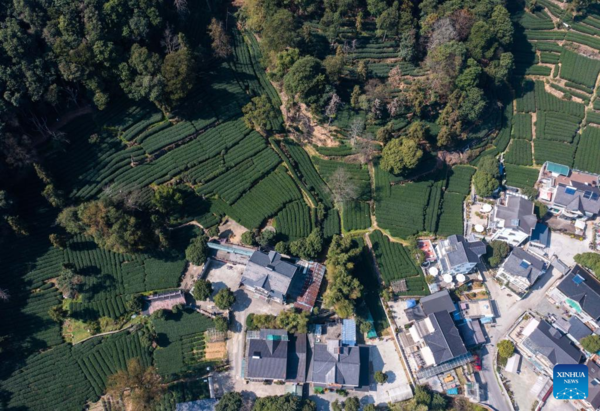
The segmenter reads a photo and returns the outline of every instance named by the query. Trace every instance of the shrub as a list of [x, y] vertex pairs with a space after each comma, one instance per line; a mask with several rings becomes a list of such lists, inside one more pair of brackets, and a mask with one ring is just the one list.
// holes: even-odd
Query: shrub
[[508, 358], [512, 356], [514, 352], [515, 348], [513, 343], [509, 340], [501, 340], [497, 345], [499, 355], [504, 358]]
[[220, 332], [227, 332], [228, 328], [228, 322], [226, 318], [219, 316], [220, 317], [216, 317], [214, 321], [215, 325], [215, 328]]
[[207, 299], [212, 295], [213, 289], [212, 284], [209, 280], [200, 279], [195, 283], [193, 291], [193, 295], [195, 299], [203, 301]]
[[254, 232], [250, 231], [247, 231], [243, 233], [241, 237], [241, 242], [246, 245], [248, 246], [252, 246], [256, 245]]
[[204, 235], [200, 235], [192, 240], [190, 244], [187, 248], [185, 252], [186, 258], [191, 264], [196, 265], [201, 265], [205, 263], [207, 258], [207, 237]]
[[581, 339], [581, 343], [584, 348], [587, 351], [593, 354], [594, 354], [600, 351], [600, 336], [596, 335], [591, 335]]
[[214, 300], [215, 304], [219, 309], [224, 310], [228, 310], [232, 305], [235, 301], [235, 297], [229, 288], [223, 288], [215, 295]]
[[388, 379], [389, 378], [387, 374], [381, 371], [376, 371], [374, 375], [374, 377], [375, 381], [379, 384], [384, 384]]
[[493, 240], [489, 245], [487, 255], [489, 265], [493, 268], [498, 267], [502, 261], [508, 254], [510, 252], [510, 248], [507, 243], [497, 240]]

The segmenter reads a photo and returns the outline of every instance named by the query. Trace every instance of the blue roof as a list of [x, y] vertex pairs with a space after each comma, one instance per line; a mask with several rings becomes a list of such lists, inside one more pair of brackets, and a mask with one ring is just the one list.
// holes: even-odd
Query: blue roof
[[230, 245], [211, 242], [208, 242], [207, 245], [210, 248], [214, 250], [218, 250], [241, 255], [252, 256], [255, 251], [254, 249], [250, 249], [242, 247]]
[[344, 319], [342, 327], [342, 345], [348, 345], [352, 346], [356, 345], [356, 323], [354, 319]]
[[570, 168], [568, 166], [555, 163], [551, 162], [547, 162], [546, 170], [552, 173], [559, 174], [566, 176], [568, 176], [570, 172]]

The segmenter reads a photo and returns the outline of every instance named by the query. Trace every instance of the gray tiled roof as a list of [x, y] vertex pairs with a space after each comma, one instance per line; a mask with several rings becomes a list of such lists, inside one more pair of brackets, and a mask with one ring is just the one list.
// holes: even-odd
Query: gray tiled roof
[[[600, 284], [593, 276], [580, 266], [576, 265], [559, 284], [557, 288], [570, 299], [577, 302], [588, 315], [597, 320], [600, 319]], [[576, 275], [580, 276], [583, 280], [578, 284], [573, 280]]]
[[481, 324], [477, 319], [473, 321], [468, 321], [458, 326], [459, 331], [462, 338], [464, 342], [466, 347], [473, 347], [486, 342], [482, 329]]
[[454, 323], [450, 315], [447, 311], [439, 311], [428, 316], [434, 328], [434, 332], [423, 337], [434, 357], [436, 365], [450, 360], [454, 358], [467, 353], [465, 346], [459, 332]]
[[534, 213], [534, 206], [533, 202], [523, 198], [515, 196], [507, 196], [506, 205], [496, 205], [495, 219], [504, 220], [504, 227], [518, 230], [530, 235], [535, 227], [538, 219]]
[[[574, 193], [570, 194], [567, 191], [568, 185], [564, 184], [558, 184], [554, 200], [554, 203], [564, 207], [572, 211], [580, 211], [594, 214], [598, 214], [600, 211], [600, 189], [586, 184], [574, 181], [571, 181], [570, 187], [576, 190]], [[586, 195], [586, 191], [592, 194], [592, 196]]]
[[288, 351], [288, 346], [289, 342], [285, 339], [274, 339], [267, 336], [272, 335], [281, 336], [281, 330], [261, 330], [261, 339], [251, 339], [247, 341], [248, 348], [247, 355], [247, 366], [246, 377], [253, 379], [262, 379], [285, 380], [286, 376]]
[[600, 408], [600, 367], [594, 362], [590, 360], [586, 364], [588, 367], [588, 397], [586, 400], [596, 409]]
[[275, 298], [283, 299], [287, 293], [292, 280], [298, 269], [295, 265], [282, 260], [280, 253], [272, 251], [267, 254], [260, 251], [255, 251], [252, 255], [245, 269], [241, 280], [242, 284], [256, 288], [263, 289]]
[[570, 326], [568, 333], [574, 338], [578, 341], [588, 336], [592, 335], [592, 332], [589, 327], [586, 326], [579, 318], [575, 317], [571, 317], [569, 321]]
[[307, 338], [306, 334], [296, 334], [290, 336], [290, 341], [288, 351], [286, 379], [288, 381], [292, 381], [300, 383], [304, 383], [306, 380], [307, 366]]
[[486, 250], [485, 244], [480, 241], [467, 241], [462, 235], [453, 235], [448, 237], [447, 256], [450, 268], [469, 262], [472, 263], [478, 263], [481, 255], [485, 254]]
[[368, 349], [368, 346], [333, 346], [333, 341], [329, 341], [329, 344], [315, 343], [313, 349], [310, 381], [319, 384], [337, 384], [345, 386], [356, 387], [360, 385], [361, 368], [368, 367], [368, 364], [362, 364], [360, 353], [361, 349]]
[[551, 327], [547, 322], [541, 321], [536, 329], [527, 337], [526, 342], [527, 346], [546, 357], [553, 365], [560, 364], [577, 364], [581, 360], [582, 354], [576, 347], [571, 344], [568, 338], [555, 328]]
[[447, 289], [443, 290], [425, 297], [421, 298], [420, 303], [425, 314], [426, 315], [436, 312], [445, 310], [451, 313], [455, 311], [456, 309]]
[[503, 270], [512, 275], [525, 278], [532, 284], [536, 281], [539, 276], [543, 274], [547, 268], [546, 263], [537, 257], [519, 248], [515, 248], [502, 265]]

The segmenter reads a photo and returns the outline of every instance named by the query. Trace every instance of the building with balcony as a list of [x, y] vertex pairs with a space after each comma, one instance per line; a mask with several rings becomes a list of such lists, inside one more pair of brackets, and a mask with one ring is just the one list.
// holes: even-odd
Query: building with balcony
[[584, 323], [593, 330], [599, 329], [600, 321], [600, 282], [589, 272], [581, 266], [575, 265], [568, 273], [556, 286], [551, 288], [547, 294], [548, 299], [564, 308], [571, 314], [577, 317]]
[[537, 223], [537, 217], [534, 212], [534, 206], [533, 202], [519, 196], [511, 195], [507, 195], [504, 199], [499, 199], [496, 205], [489, 221], [489, 229], [493, 234], [490, 240], [499, 240], [507, 243], [514, 247], [516, 247], [526, 241], [532, 235]]
[[600, 213], [600, 199], [599, 176], [595, 174], [574, 170], [566, 166], [550, 162], [546, 162], [541, 168], [537, 184], [539, 191], [539, 200], [545, 203], [549, 206], [550, 212], [564, 219], [572, 220], [593, 218]]
[[519, 248], [514, 248], [510, 255], [506, 259], [498, 270], [496, 275], [496, 279], [506, 282], [509, 287], [521, 295], [527, 292], [532, 285], [542, 276], [546, 273], [548, 266], [546, 262], [540, 258], [526, 251]]
[[470, 273], [480, 261], [480, 257], [486, 253], [486, 245], [481, 241], [477, 241], [473, 238], [468, 239], [461, 235], [452, 235], [446, 239], [438, 242], [435, 247], [435, 252], [439, 261], [440, 271], [442, 275], [447, 274], [454, 275]]

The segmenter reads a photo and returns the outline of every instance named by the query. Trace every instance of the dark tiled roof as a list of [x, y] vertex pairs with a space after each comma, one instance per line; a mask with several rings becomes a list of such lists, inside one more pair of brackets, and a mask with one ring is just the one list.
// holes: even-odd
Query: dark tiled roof
[[[246, 377], [253, 379], [262, 379], [285, 380], [286, 376], [288, 351], [288, 346], [289, 342], [285, 339], [270, 338], [268, 330], [261, 330], [261, 339], [252, 339], [248, 340], [247, 365]], [[278, 332], [271, 335], [281, 336]], [[282, 330], [272, 330], [280, 332]]]
[[361, 383], [361, 373], [365, 372], [365, 367], [368, 368], [368, 363], [364, 364], [365, 355], [361, 355], [361, 351], [371, 348], [367, 346], [334, 346], [330, 340], [328, 344], [316, 343], [313, 348], [310, 381], [319, 384], [333, 384], [352, 387], [358, 387]]
[[290, 336], [289, 348], [288, 350], [286, 380], [295, 382], [302, 383], [306, 382], [307, 363], [307, 338], [306, 334], [296, 334]]
[[480, 241], [469, 241], [460, 235], [453, 235], [448, 238], [447, 257], [450, 268], [469, 262], [472, 263], [478, 263], [481, 255], [485, 254], [486, 250], [485, 244]]
[[272, 251], [267, 254], [260, 251], [255, 251], [252, 255], [244, 271], [241, 281], [244, 285], [263, 289], [276, 298], [283, 299], [288, 292], [291, 282], [299, 268], [295, 265], [284, 261], [279, 253]]
[[450, 315], [447, 311], [439, 311], [428, 316], [434, 329], [434, 332], [423, 337], [434, 357], [436, 365], [450, 360], [454, 358], [467, 353], [465, 346], [459, 332], [454, 323]]
[[447, 289], [443, 290], [425, 297], [421, 298], [420, 303], [425, 314], [426, 315], [436, 312], [445, 310], [451, 313], [455, 311], [456, 309]]
[[537, 257], [519, 248], [515, 248], [503, 264], [502, 268], [511, 275], [526, 278], [531, 285], [536, 281], [539, 276], [543, 274], [547, 268], [546, 263]]
[[592, 331], [577, 317], [572, 317], [569, 321], [570, 326], [568, 333], [574, 338], [578, 341], [585, 337], [592, 335]]
[[534, 206], [533, 202], [523, 198], [515, 196], [507, 196], [506, 205], [497, 205], [495, 215], [496, 219], [504, 220], [504, 227], [521, 231], [530, 236], [537, 223], [537, 218], [534, 212]]
[[541, 321], [536, 329], [531, 333], [527, 339], [528, 343], [527, 345], [543, 355], [554, 365], [559, 364], [577, 364], [581, 360], [582, 354], [577, 348], [570, 343], [570, 340], [555, 328], [551, 327], [547, 322]]
[[467, 348], [468, 347], [472, 347], [481, 344], [485, 343], [485, 339], [481, 325], [481, 323], [477, 320], [472, 321], [468, 321], [458, 326], [459, 331], [462, 338]]
[[550, 234], [550, 230], [546, 225], [541, 223], [537, 223], [533, 232], [531, 235], [530, 241], [539, 243], [546, 247], [549, 245]]
[[596, 409], [600, 408], [600, 368], [594, 361], [589, 361], [585, 364], [588, 366], [588, 397], [586, 400]]
[[[586, 184], [574, 181], [571, 181], [571, 185], [569, 186], [565, 184], [558, 184], [554, 200], [554, 203], [563, 206], [569, 210], [587, 212], [593, 214], [598, 214], [600, 211], [600, 189]], [[587, 192], [591, 194], [586, 194]]]
[[[597, 320], [600, 319], [600, 283], [595, 279], [593, 275], [577, 264], [559, 284], [557, 288], [570, 299], [577, 302], [588, 315]], [[575, 276], [581, 277], [584, 281], [574, 281]]]

